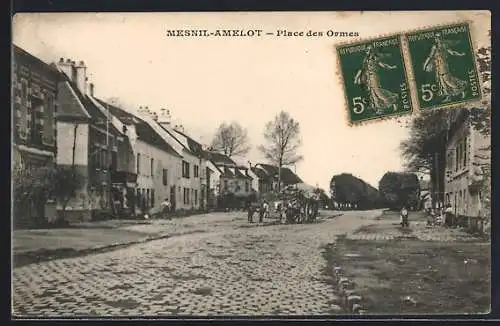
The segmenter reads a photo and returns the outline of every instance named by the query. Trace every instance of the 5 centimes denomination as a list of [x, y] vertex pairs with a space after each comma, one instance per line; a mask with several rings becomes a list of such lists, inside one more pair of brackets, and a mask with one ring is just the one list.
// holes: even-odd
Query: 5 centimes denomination
[[468, 22], [438, 27], [405, 34], [408, 45], [408, 50], [414, 77], [414, 86], [418, 95], [418, 102], [420, 109], [428, 109], [452, 106], [474, 101], [481, 100], [480, 86]]
[[404, 60], [399, 36], [392, 36], [356, 43], [337, 46], [337, 53], [344, 86], [345, 96], [351, 124], [352, 123], [408, 113], [412, 112], [412, 103]]

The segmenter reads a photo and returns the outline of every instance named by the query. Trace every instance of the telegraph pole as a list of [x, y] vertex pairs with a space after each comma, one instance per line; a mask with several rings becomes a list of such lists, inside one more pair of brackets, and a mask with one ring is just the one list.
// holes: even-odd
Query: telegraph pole
[[110, 164], [111, 159], [110, 150], [109, 129], [109, 107], [107, 103], [106, 104], [106, 150], [107, 178], [107, 185], [106, 189], [107, 193], [107, 201], [112, 213], [113, 213], [113, 208], [111, 192], [111, 162]]

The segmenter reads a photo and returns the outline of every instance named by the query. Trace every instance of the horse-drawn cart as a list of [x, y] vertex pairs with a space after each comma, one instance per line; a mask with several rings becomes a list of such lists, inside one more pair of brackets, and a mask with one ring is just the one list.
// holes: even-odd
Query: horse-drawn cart
[[287, 223], [306, 223], [315, 221], [318, 215], [319, 207], [319, 196], [317, 188], [311, 186], [304, 183], [300, 183], [298, 184], [289, 186], [283, 189], [280, 194], [281, 203], [281, 211], [283, 211], [286, 218]]

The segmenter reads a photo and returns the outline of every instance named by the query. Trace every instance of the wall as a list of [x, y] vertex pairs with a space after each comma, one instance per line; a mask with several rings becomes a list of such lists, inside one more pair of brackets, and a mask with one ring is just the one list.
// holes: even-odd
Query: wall
[[[222, 177], [221, 176], [220, 181], [221, 192], [228, 191], [236, 196], [247, 196], [251, 194], [251, 184], [250, 180], [243, 178], [230, 178]], [[245, 184], [248, 183], [249, 189], [249, 191], [246, 191], [246, 187]], [[227, 182], [228, 187], [226, 190], [225, 186], [226, 180]]]
[[[447, 152], [445, 184], [445, 202], [451, 204], [454, 210], [455, 214], [461, 215], [476, 216], [480, 215], [483, 206], [480, 190], [469, 185], [474, 184], [474, 178], [475, 168], [480, 161], [477, 155], [491, 154], [480, 150], [489, 144], [489, 138], [482, 135], [471, 127], [467, 121], [458, 127], [453, 137], [448, 140]], [[456, 148], [462, 144], [466, 138], [466, 160], [464, 165], [463, 155], [458, 156], [462, 158], [459, 161], [458, 170], [456, 169], [457, 165], [456, 159], [457, 155]]]
[[74, 140], [75, 124], [77, 125], [75, 155], [75, 164], [80, 165], [88, 165], [88, 141], [89, 125], [85, 123], [57, 122], [57, 140], [58, 144], [57, 159], [57, 164], [71, 165], [73, 161], [73, 144]]
[[[202, 177], [205, 173], [203, 171], [204, 162], [197, 157], [184, 150], [182, 154], [183, 156], [183, 160], [189, 163], [189, 178], [182, 177], [182, 164], [181, 166], [181, 170], [178, 187], [177, 191], [181, 199], [177, 206], [178, 209], [186, 209], [184, 210], [199, 209], [201, 206], [201, 191]], [[184, 204], [184, 188], [189, 189], [190, 194], [189, 195], [188, 202]], [[199, 177], [194, 177], [194, 165], [199, 165]], [[197, 190], [197, 202], [195, 199], [194, 190]]]
[[[161, 203], [166, 198], [170, 199], [170, 186], [176, 186], [176, 208], [178, 208], [178, 203], [183, 200], [179, 195], [177, 189], [179, 182], [178, 182], [181, 170], [181, 159], [154, 146], [137, 139], [135, 149], [137, 161], [137, 154], [140, 154], [140, 170], [137, 174], [137, 184], [136, 189], [145, 189], [144, 193], [146, 194], [146, 189], [154, 189], [154, 206], [149, 208], [151, 213], [156, 213], [161, 211]], [[167, 169], [167, 185], [163, 185], [163, 168]], [[151, 175], [151, 157], [153, 160], [154, 168], [153, 175]]]

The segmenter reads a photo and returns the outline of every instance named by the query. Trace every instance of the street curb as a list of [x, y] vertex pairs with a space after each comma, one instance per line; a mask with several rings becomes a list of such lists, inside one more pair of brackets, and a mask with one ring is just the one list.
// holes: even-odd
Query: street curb
[[76, 250], [72, 248], [62, 248], [49, 250], [41, 249], [34, 251], [30, 251], [12, 255], [13, 264], [13, 268], [15, 268], [37, 263], [54, 260], [69, 258], [75, 258], [93, 254], [102, 253], [138, 244], [146, 243], [152, 241], [165, 239], [173, 237], [206, 232], [206, 230], [190, 230], [192, 231], [170, 234], [163, 234], [145, 237], [139, 240], [124, 242], [118, 242], [103, 246], [101, 245], [79, 250]]
[[356, 283], [350, 279], [344, 276], [343, 269], [339, 266], [334, 265], [332, 268], [334, 272], [334, 279], [337, 290], [340, 296], [340, 301], [343, 309], [349, 313], [355, 315], [365, 315], [367, 311], [363, 308], [363, 300], [362, 296], [357, 293], [356, 288]]

